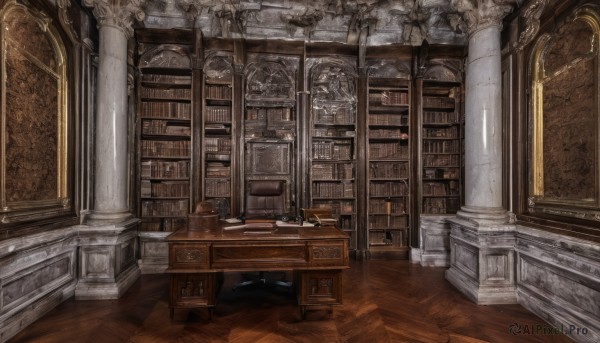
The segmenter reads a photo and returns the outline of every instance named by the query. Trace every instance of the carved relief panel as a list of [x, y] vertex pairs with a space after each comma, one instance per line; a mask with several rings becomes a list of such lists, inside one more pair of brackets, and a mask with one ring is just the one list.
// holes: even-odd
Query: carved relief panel
[[10, 212], [11, 210], [57, 206], [67, 208], [71, 205], [67, 195], [67, 93], [67, 83], [65, 63], [65, 48], [55, 28], [48, 17], [32, 8], [9, 1], [0, 12], [0, 24], [2, 32], [2, 119], [1, 146], [2, 152], [1, 193], [2, 211]]
[[[599, 182], [599, 107], [598, 96], [600, 92], [599, 75], [600, 51], [598, 47], [598, 38], [600, 34], [600, 12], [597, 7], [584, 6], [575, 10], [572, 15], [562, 21], [555, 32], [547, 32], [539, 38], [533, 49], [531, 64], [532, 85], [531, 116], [532, 137], [530, 189], [529, 207], [534, 212], [542, 212], [597, 220], [594, 212], [600, 209]], [[555, 205], [561, 205], [561, 209], [556, 209]]]

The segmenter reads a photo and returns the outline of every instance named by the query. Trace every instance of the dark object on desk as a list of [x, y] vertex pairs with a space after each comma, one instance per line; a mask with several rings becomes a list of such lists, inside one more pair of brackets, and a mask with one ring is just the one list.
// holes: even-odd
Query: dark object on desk
[[196, 207], [195, 212], [188, 215], [188, 231], [212, 231], [220, 229], [221, 225], [219, 221], [219, 215], [214, 211], [213, 204], [209, 202], [200, 202]]
[[[246, 208], [245, 215], [247, 224], [257, 220], [257, 218], [265, 219], [266, 218], [274, 218], [278, 215], [282, 215], [285, 211], [285, 185], [283, 180], [249, 180], [246, 191]], [[234, 286], [233, 290], [243, 287], [255, 285], [263, 285], [280, 286], [291, 289], [292, 283], [281, 279], [278, 280], [268, 279], [269, 273], [261, 270], [257, 275], [243, 274], [244, 278], [249, 279]], [[244, 234], [252, 234], [251, 230]], [[265, 233], [270, 235], [271, 231]], [[255, 230], [254, 234], [258, 233]]]

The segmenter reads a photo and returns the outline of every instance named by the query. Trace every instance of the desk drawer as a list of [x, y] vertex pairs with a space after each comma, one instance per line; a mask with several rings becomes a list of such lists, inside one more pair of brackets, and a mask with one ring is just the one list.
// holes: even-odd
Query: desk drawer
[[348, 250], [347, 241], [335, 241], [333, 242], [308, 242], [309, 264], [312, 266], [348, 266]]
[[254, 268], [259, 269], [262, 267], [278, 267], [287, 268], [306, 264], [306, 249], [304, 244], [286, 243], [281, 243], [277, 244], [271, 243], [256, 243], [252, 244], [213, 244], [212, 249], [212, 268]]
[[175, 269], [209, 269], [209, 244], [199, 244], [195, 243], [191, 244], [181, 243], [173, 243], [169, 245], [169, 267]]

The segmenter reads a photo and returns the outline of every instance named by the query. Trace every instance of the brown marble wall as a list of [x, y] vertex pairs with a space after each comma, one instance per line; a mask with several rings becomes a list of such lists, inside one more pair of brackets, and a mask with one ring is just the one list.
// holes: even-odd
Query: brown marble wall
[[59, 82], [57, 78], [55, 54], [46, 33], [42, 32], [37, 24], [20, 16], [8, 20], [6, 62], [6, 132], [6, 164], [5, 168], [6, 176], [5, 194], [7, 202], [17, 202], [35, 200], [51, 200], [58, 198], [58, 146], [59, 104], [58, 100]]
[[[596, 67], [594, 60], [589, 55], [593, 33], [588, 24], [581, 22], [570, 23], [548, 52], [543, 63], [547, 76], [543, 83], [543, 145], [544, 175], [544, 196], [550, 198], [585, 200], [595, 199], [597, 167], [596, 156], [598, 147], [597, 126], [595, 74]], [[577, 59], [583, 57], [583, 60], [573, 63]]]

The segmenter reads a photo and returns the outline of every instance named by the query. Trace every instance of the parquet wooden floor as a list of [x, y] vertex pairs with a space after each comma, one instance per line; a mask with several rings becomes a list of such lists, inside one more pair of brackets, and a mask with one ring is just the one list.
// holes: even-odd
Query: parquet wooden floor
[[240, 277], [238, 273], [226, 274], [224, 286], [219, 296], [219, 302], [210, 321], [206, 310], [177, 310], [173, 321], [169, 319], [168, 298], [168, 277], [164, 275], [144, 275], [120, 300], [106, 301], [77, 301], [70, 299], [14, 337], [10, 342], [100, 342], [260, 342], [314, 342], [318, 343], [341, 342], [443, 342], [464, 343], [487, 342], [573, 342], [565, 335], [514, 335], [509, 332], [510, 325], [549, 325], [519, 305], [478, 306], [470, 301], [450, 285], [444, 278], [445, 268], [425, 268], [402, 261], [374, 261], [358, 262], [352, 261], [350, 270], [344, 272], [344, 306], [334, 308], [333, 314], [323, 310], [309, 311], [306, 320], [302, 320], [293, 294], [284, 290], [259, 288], [230, 290]]

